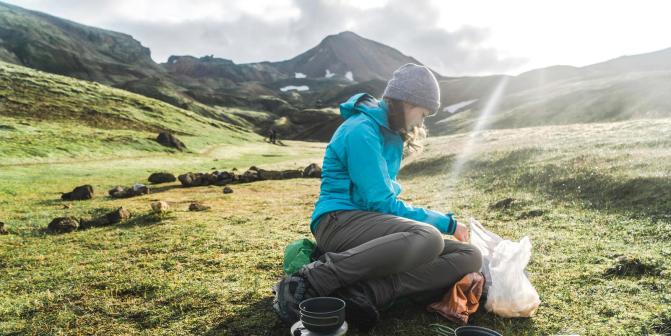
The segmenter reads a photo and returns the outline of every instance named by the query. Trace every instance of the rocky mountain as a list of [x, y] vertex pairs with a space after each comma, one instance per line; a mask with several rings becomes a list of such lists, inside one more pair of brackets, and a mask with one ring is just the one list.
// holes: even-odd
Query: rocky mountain
[[[408, 62], [421, 63], [393, 48], [349, 32], [329, 35], [316, 46], [297, 56], [286, 61], [237, 64], [230, 60], [212, 56], [171, 56], [166, 63], [158, 64], [151, 59], [149, 50], [129, 35], [91, 27], [15, 6], [0, 3], [0, 60], [49, 72], [97, 82], [144, 95], [216, 120], [265, 133], [271, 128], [279, 129], [284, 138], [327, 141], [341, 121], [334, 108], [353, 94], [365, 91], [377, 96], [381, 95], [388, 79], [396, 68]], [[499, 128], [660, 117], [669, 116], [668, 79], [671, 72], [671, 48], [646, 54], [627, 56], [584, 67], [555, 66], [529, 71], [516, 76], [503, 75], [449, 78], [436, 73], [441, 89], [442, 109], [437, 116], [427, 120], [430, 133], [435, 135], [469, 131], [478, 123], [487, 127]], [[481, 116], [486, 109], [488, 115], [485, 121]], [[497, 104], [492, 104], [492, 96], [497, 96]]]
[[165, 71], [151, 59], [150, 50], [128, 35], [88, 26], [42, 13], [25, 9], [0, 2], [0, 60], [49, 72], [97, 82], [107, 85], [119, 85], [129, 81], [150, 77], [160, 77], [165, 75]]
[[284, 99], [297, 107], [312, 108], [324, 106], [334, 106], [349, 94], [359, 89], [366, 89], [374, 93], [381, 93], [388, 79], [395, 69], [406, 63], [422, 63], [390, 47], [362, 37], [352, 32], [347, 31], [338, 34], [327, 36], [315, 47], [289, 60], [278, 62], [267, 62], [236, 64], [230, 60], [208, 56], [198, 58], [191, 56], [171, 56], [166, 63], [161, 64], [180, 85], [188, 88], [188, 94], [195, 99], [208, 104], [233, 105], [253, 105], [249, 98], [261, 95], [272, 95]]
[[385, 81], [390, 78], [394, 70], [406, 63], [422, 64], [417, 60], [404, 54], [393, 48], [369, 39], [364, 38], [350, 31], [346, 31], [338, 34], [327, 36], [318, 45], [303, 53], [291, 59], [282, 62], [272, 63], [275, 67], [285, 74], [292, 75], [297, 74], [312, 78], [324, 77], [328, 78], [336, 76], [358, 82], [363, 82], [376, 79]]

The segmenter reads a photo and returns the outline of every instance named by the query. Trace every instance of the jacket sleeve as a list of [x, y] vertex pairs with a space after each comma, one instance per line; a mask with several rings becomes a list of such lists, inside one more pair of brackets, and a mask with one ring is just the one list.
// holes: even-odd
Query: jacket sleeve
[[352, 129], [346, 137], [346, 158], [349, 175], [353, 183], [361, 192], [367, 210], [395, 215], [426, 223], [434, 226], [443, 234], [454, 234], [457, 224], [451, 213], [445, 214], [419, 207], [414, 207], [396, 198], [387, 167], [386, 161], [382, 155], [382, 143], [375, 124], [363, 122]]

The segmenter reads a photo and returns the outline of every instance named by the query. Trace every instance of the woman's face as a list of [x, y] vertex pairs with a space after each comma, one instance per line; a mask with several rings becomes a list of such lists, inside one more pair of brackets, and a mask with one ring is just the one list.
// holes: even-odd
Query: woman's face
[[424, 118], [432, 112], [428, 109], [423, 107], [417, 106], [410, 104], [404, 102], [404, 108], [407, 130], [410, 130], [417, 126], [423, 125]]

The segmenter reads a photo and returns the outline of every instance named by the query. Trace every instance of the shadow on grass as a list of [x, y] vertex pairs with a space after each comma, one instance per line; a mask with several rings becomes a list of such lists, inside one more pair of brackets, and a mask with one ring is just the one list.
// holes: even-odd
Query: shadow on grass
[[42, 206], [56, 206], [61, 205], [61, 206], [69, 204], [71, 205], [73, 204], [77, 204], [81, 202], [84, 203], [91, 200], [62, 200], [60, 197], [61, 193], [59, 193], [52, 199], [41, 199], [34, 202], [34, 204]]
[[212, 328], [207, 331], [203, 334], [209, 336], [222, 335], [241, 336], [248, 335], [281, 336], [289, 335], [290, 328], [283, 325], [277, 317], [272, 309], [272, 297], [267, 297], [249, 302], [243, 309], [237, 311], [234, 315], [226, 317]]
[[[383, 335], [398, 334], [399, 323], [405, 330], [404, 334], [413, 335], [433, 335], [429, 325], [433, 323], [439, 323], [453, 327], [457, 326], [435, 313], [430, 313], [425, 310], [426, 304], [435, 301], [436, 293], [420, 293], [416, 297], [401, 299], [389, 309], [382, 312], [380, 321], [373, 330], [368, 333], [362, 333], [352, 326], [348, 334], [359, 335]], [[234, 314], [225, 318], [204, 334], [209, 336], [222, 335], [240, 336], [245, 335], [257, 335], [272, 336], [289, 335], [290, 328], [282, 324], [272, 309], [272, 297], [267, 297], [249, 302], [245, 307]], [[530, 319], [504, 319], [485, 312], [482, 304], [480, 309], [469, 319], [469, 325], [480, 325], [496, 330], [507, 330], [530, 331], [535, 330], [534, 320]]]
[[[383, 335], [394, 332], [394, 323], [385, 323], [385, 321], [400, 320], [413, 325], [417, 335], [435, 335], [430, 326], [434, 322], [454, 328], [460, 326], [435, 313], [430, 313], [426, 311], [426, 306], [432, 303], [440, 300], [448, 289], [443, 290], [429, 291], [417, 293], [407, 297], [399, 299], [393, 306], [382, 314], [382, 321], [375, 329], [376, 334]], [[501, 332], [505, 335], [513, 335], [510, 330], [521, 332], [532, 332], [536, 329], [535, 322], [529, 318], [521, 318], [511, 319], [499, 317], [491, 313], [487, 313], [484, 307], [485, 298], [483, 298], [480, 305], [475, 313], [469, 317], [468, 325], [480, 326]]]
[[138, 215], [134, 213], [130, 219], [121, 223], [115, 225], [107, 226], [107, 228], [118, 229], [128, 229], [136, 227], [141, 227], [145, 226], [154, 225], [163, 221], [163, 220], [175, 218], [173, 214], [167, 213], [157, 213], [150, 212]]
[[[653, 331], [662, 335], [671, 335], [671, 308], [667, 308], [666, 310], [654, 315], [649, 323], [649, 327], [650, 331]], [[647, 334], [648, 331], [644, 330], [640, 330], [643, 332], [640, 334]]]
[[148, 185], [150, 189], [150, 194], [148, 195], [169, 191], [173, 189], [182, 188], [184, 187], [180, 184], [165, 185], [159, 186], [153, 184], [149, 184], [151, 185]]
[[[43, 206], [54, 206], [72, 204], [77, 204], [80, 202], [87, 202], [91, 201], [90, 199], [86, 200], [62, 200], [60, 197], [61, 193], [56, 193], [54, 198], [48, 199], [42, 199], [35, 202], [35, 204]], [[169, 191], [173, 189], [179, 188], [183, 188], [181, 184], [177, 184], [167, 185], [158, 186], [154, 184], [149, 184], [150, 191], [149, 195]], [[117, 198], [110, 196], [106, 190], [104, 193], [100, 193], [105, 200], [111, 200], [128, 199], [143, 196], [146, 194], [141, 194], [136, 196]]]

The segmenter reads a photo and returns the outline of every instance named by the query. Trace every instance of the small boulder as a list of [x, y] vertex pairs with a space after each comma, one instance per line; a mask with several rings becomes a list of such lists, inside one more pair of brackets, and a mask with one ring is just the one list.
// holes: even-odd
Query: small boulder
[[232, 172], [228, 172], [224, 171], [220, 172], [216, 171], [212, 173], [215, 177], [215, 181], [214, 184], [220, 186], [222, 186], [237, 181], [237, 176]]
[[[263, 180], [278, 180], [283, 179], [283, 176], [281, 171], [275, 171], [269, 170], [259, 169], [257, 170], [256, 170], [258, 178], [258, 179]], [[252, 176], [253, 175], [252, 170], [247, 170], [250, 172], [250, 176]]]
[[303, 171], [299, 169], [294, 169], [292, 170], [285, 170], [281, 172], [282, 178], [285, 179], [301, 178], [303, 175]]
[[49, 224], [47, 228], [49, 232], [56, 233], [65, 233], [74, 231], [79, 228], [79, 220], [74, 217], [59, 217], [52, 220]]
[[172, 182], [176, 181], [176, 177], [172, 174], [168, 172], [156, 172], [158, 173], [153, 173], [149, 176], [148, 181], [155, 184]]
[[500, 200], [490, 205], [490, 208], [495, 209], [506, 209], [510, 207], [515, 201], [515, 199], [513, 198], [507, 198]]
[[119, 195], [124, 192], [124, 190], [126, 189], [121, 186], [116, 186], [108, 191], [108, 194], [113, 197], [115, 196], [113, 195]]
[[245, 182], [250, 182], [262, 180], [261, 179], [260, 173], [257, 167], [252, 166], [240, 176], [240, 181]]
[[213, 184], [217, 181], [217, 176], [212, 173], [192, 173], [190, 172], [185, 174], [179, 175], [178, 178], [182, 186], [186, 187], [205, 186]]
[[545, 212], [543, 210], [535, 209], [533, 210], [527, 211], [520, 214], [517, 218], [520, 219], [524, 219], [536, 217], [543, 216]]
[[94, 191], [92, 185], [85, 185], [79, 186], [73, 189], [73, 191], [66, 193], [61, 194], [61, 200], [87, 200], [93, 198]]
[[211, 209], [211, 207], [209, 206], [207, 206], [199, 202], [192, 202], [189, 206], [189, 211], [205, 211]]
[[145, 194], [149, 194], [150, 192], [149, 188], [146, 185], [137, 183], [131, 187], [132, 193], [134, 193], [134, 195], [133, 196]]
[[131, 217], [131, 213], [126, 209], [121, 207], [100, 217], [89, 220], [81, 219], [79, 229], [85, 229], [93, 227], [99, 227], [106, 226], [119, 223], [123, 221], [127, 220]]
[[620, 256], [615, 259], [616, 264], [606, 270], [605, 275], [612, 276], [634, 276], [653, 275], [655, 276], [660, 275], [663, 268], [661, 262], [650, 260], [642, 260], [636, 257], [624, 256]]
[[167, 202], [163, 201], [158, 201], [156, 202], [152, 202], [151, 204], [151, 208], [154, 213], [161, 213], [166, 212], [169, 210], [169, 206]]
[[321, 178], [322, 171], [321, 167], [317, 164], [313, 163], [309, 165], [303, 170], [303, 177], [310, 178]]
[[1, 222], [0, 223], [0, 235], [4, 235], [8, 234], [8, 232], [4, 227], [5, 223]]
[[190, 172], [188, 173], [182, 174], [178, 176], [178, 179], [182, 185], [183, 186], [187, 187], [194, 186], [194, 182], [196, 179], [196, 174]]
[[158, 143], [164, 146], [174, 148], [178, 150], [182, 151], [186, 149], [186, 147], [183, 142], [179, 140], [176, 136], [169, 132], [160, 132], [156, 140]]
[[105, 215], [106, 220], [107, 218], [108, 224], [115, 224], [127, 220], [131, 218], [131, 214], [130, 211], [122, 207], [119, 207], [119, 208]]
[[228, 194], [233, 193], [233, 189], [227, 186], [223, 188], [223, 192], [224, 194]]
[[117, 186], [109, 190], [108, 193], [111, 197], [116, 198], [125, 198], [137, 196], [151, 193], [148, 187], [142, 184], [134, 184], [133, 186], [128, 188]]

